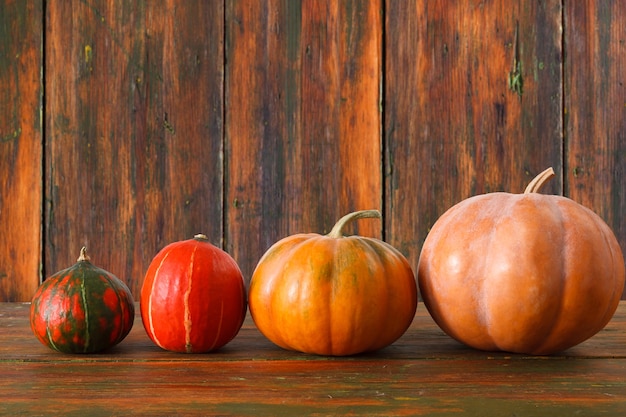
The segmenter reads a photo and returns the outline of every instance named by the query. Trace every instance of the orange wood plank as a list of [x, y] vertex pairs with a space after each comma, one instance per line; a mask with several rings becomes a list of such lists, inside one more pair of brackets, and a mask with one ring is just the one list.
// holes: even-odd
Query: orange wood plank
[[[227, 2], [227, 25], [226, 138], [226, 192], [227, 214], [226, 247], [240, 264], [248, 279], [263, 252], [282, 237], [299, 232], [326, 233], [343, 214], [360, 209], [380, 209], [382, 190], [380, 132], [381, 116], [379, 103], [382, 62], [382, 15], [380, 2], [353, 0], [344, 2], [322, 1], [287, 2], [277, 1], [259, 2], [241, 1]], [[362, 221], [353, 232], [376, 236], [381, 236], [382, 223], [374, 221]]]
[[[177, 415], [269, 416], [346, 415], [393, 416], [438, 415], [516, 415], [533, 416], [558, 415], [621, 415], [626, 405], [623, 365], [624, 360], [610, 359], [605, 360], [589, 359], [580, 361], [474, 361], [442, 360], [408, 364], [398, 361], [384, 363], [365, 360], [301, 362], [283, 361], [168, 363], [137, 362], [130, 364], [110, 362], [64, 364], [60, 374], [45, 364], [29, 362], [0, 367], [4, 376], [0, 388], [4, 396], [0, 411], [11, 416], [25, 411], [30, 415], [78, 415]], [[25, 373], [30, 379], [21, 378]]]
[[566, 143], [565, 166], [566, 192], [569, 197], [593, 210], [611, 226], [624, 251], [626, 247], [626, 194], [625, 189], [626, 159], [626, 87], [624, 79], [626, 63], [626, 42], [624, 36], [626, 29], [626, 10], [617, 2], [567, 2], [564, 12], [565, 35], [564, 40], [567, 50], [565, 58], [565, 133]]
[[[332, 360], [328, 357], [308, 355], [284, 350], [271, 343], [258, 331], [249, 315], [240, 332], [233, 340], [218, 352], [207, 354], [178, 354], [165, 351], [156, 346], [148, 337], [142, 325], [138, 305], [136, 309], [137, 315], [134, 326], [127, 338], [121, 343], [107, 352], [87, 355], [69, 355], [56, 352], [40, 344], [30, 330], [28, 317], [30, 305], [26, 303], [0, 303], [0, 359], [6, 362], [19, 361], [50, 362], [130, 361], [193, 361], [284, 360]], [[430, 316], [424, 306], [420, 303], [413, 322], [405, 334], [391, 346], [377, 352], [354, 356], [358, 358], [410, 360], [446, 359], [489, 360], [495, 359], [508, 360], [542, 360], [538, 357], [502, 352], [484, 352], [466, 347], [452, 339], [440, 330]], [[552, 355], [552, 359], [597, 358], [595, 359], [626, 358], [626, 302], [622, 301], [614, 316], [605, 329], [583, 343], [564, 352]]]
[[[384, 138], [385, 142], [386, 228], [390, 242], [408, 256], [412, 265], [416, 268], [421, 245], [433, 223], [451, 206], [472, 195], [496, 191], [522, 192], [530, 179], [550, 165], [560, 172], [562, 155], [562, 90], [561, 1], [551, 0], [542, 3], [480, 2], [386, 2], [385, 111]], [[544, 192], [561, 192], [561, 180], [556, 177]]]
[[214, 244], [221, 245], [222, 225], [223, 31], [223, 4], [214, 2], [185, 3], [185, 8], [176, 0], [163, 1], [136, 3], [122, 1], [52, 2], [47, 6], [46, 61], [46, 168], [45, 271], [47, 275], [73, 264], [82, 245], [87, 247], [95, 264], [110, 271], [127, 282], [137, 298], [148, 263], [157, 251], [172, 241], [187, 239], [204, 232]]
[[0, 2], [0, 176], [0, 288], [0, 301], [29, 301], [41, 280], [42, 245], [41, 240], [42, 196], [42, 149], [43, 145], [41, 112], [42, 90], [42, 18], [43, 2], [38, 0]]
[[30, 415], [56, 413], [79, 415], [87, 410], [106, 415], [164, 415], [304, 415], [321, 414], [414, 415], [497, 414], [552, 415], [599, 414], [618, 415], [626, 404], [626, 304], [622, 302], [614, 318], [603, 331], [577, 347], [550, 357], [537, 357], [478, 351], [464, 347], [446, 336], [439, 330], [423, 307], [419, 308], [413, 323], [405, 335], [390, 347], [370, 354], [336, 358], [307, 355], [280, 349], [265, 339], [248, 319], [238, 336], [222, 350], [208, 354], [181, 354], [162, 351], [148, 339], [139, 320], [126, 340], [108, 352], [90, 355], [69, 355], [53, 352], [35, 339], [28, 326], [29, 304], [0, 303], [0, 398], [0, 413], [14, 415], [19, 411]]
[[[360, 222], [353, 232], [385, 237], [416, 265], [420, 246], [432, 223], [451, 205], [473, 194], [492, 191], [521, 191], [530, 178], [550, 164], [560, 173], [545, 192], [563, 192], [605, 217], [624, 247], [626, 243], [624, 177], [625, 88], [622, 80], [624, 11], [614, 3], [568, 4], [555, 0], [514, 4], [507, 2], [444, 4], [440, 2], [348, 1], [185, 3], [175, 0], [131, 4], [123, 1], [50, 2], [43, 17], [41, 0], [0, 3], [0, 159], [0, 234], [0, 300], [28, 300], [41, 277], [73, 263], [81, 246], [87, 244], [95, 262], [124, 279], [137, 295], [149, 259], [165, 244], [202, 232], [234, 254], [248, 278], [262, 253], [279, 238], [301, 231], [327, 232], [339, 215], [362, 208], [383, 208], [386, 222]], [[45, 50], [45, 103], [41, 103], [42, 46]]]

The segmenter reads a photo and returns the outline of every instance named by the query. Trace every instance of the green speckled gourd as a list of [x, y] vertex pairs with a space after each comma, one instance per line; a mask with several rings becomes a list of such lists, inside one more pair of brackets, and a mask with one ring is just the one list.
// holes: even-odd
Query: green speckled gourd
[[53, 275], [46, 279], [33, 296], [30, 313], [31, 328], [41, 343], [57, 351], [67, 353], [95, 353], [112, 347], [120, 342], [128, 335], [134, 322], [135, 310], [132, 296], [127, 286], [112, 273], [92, 265], [83, 248], [76, 264]]

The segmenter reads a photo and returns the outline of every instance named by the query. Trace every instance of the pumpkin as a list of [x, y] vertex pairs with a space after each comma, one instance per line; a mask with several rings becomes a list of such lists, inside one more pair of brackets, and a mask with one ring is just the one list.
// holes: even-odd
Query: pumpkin
[[242, 274], [236, 262], [229, 254], [210, 243], [205, 235], [199, 234], [192, 239], [172, 243], [163, 248], [152, 260], [147, 270], [140, 294], [140, 308], [143, 325], [148, 335], [154, 343], [165, 350], [187, 353], [202, 353], [216, 350], [228, 343], [237, 335], [242, 325], [247, 311], [246, 292]]
[[624, 287], [625, 271], [623, 255], [614, 234], [603, 220], [589, 209], [564, 196], [538, 194], [543, 184], [555, 174], [551, 167], [536, 177], [522, 194], [498, 192], [475, 196], [462, 201], [448, 210], [436, 221], [424, 242], [418, 265], [418, 282], [423, 301], [434, 320], [446, 334], [469, 346], [486, 351], [504, 351], [535, 355], [546, 355], [566, 350], [593, 336], [609, 322], [617, 307]]
[[263, 255], [252, 275], [249, 292], [249, 300], [251, 316], [260, 332], [271, 341], [282, 348], [312, 354], [342, 356], [380, 349], [392, 343], [402, 336], [412, 322], [417, 306], [417, 284], [412, 270], [404, 256], [390, 245], [378, 239], [358, 236], [343, 236], [343, 229], [356, 219], [380, 217], [380, 212], [373, 210], [366, 210], [348, 214], [339, 220], [328, 235], [321, 235], [313, 233], [292, 235], [277, 242]]
[[76, 264], [52, 275], [39, 286], [32, 299], [30, 311], [30, 322], [32, 330], [40, 342], [54, 350], [66, 353], [94, 353], [110, 348], [122, 341], [127, 336], [133, 326], [135, 311], [133, 299], [127, 286], [113, 274], [92, 264], [83, 246]]

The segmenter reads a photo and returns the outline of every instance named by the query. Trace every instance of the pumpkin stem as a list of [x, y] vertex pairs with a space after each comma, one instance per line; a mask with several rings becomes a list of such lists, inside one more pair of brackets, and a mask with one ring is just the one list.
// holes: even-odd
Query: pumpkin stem
[[77, 258], [77, 262], [85, 261], [89, 261], [90, 259], [90, 258], [86, 253], [86, 248], [87, 247], [83, 246], [80, 251], [80, 254], [78, 260]]
[[350, 213], [346, 215], [339, 219], [330, 232], [326, 236], [333, 238], [339, 238], [343, 237], [343, 230], [345, 226], [355, 220], [365, 218], [382, 218], [381, 213], [377, 210], [363, 210]]
[[196, 234], [193, 238], [197, 240], [208, 241], [208, 237], [204, 234]]
[[524, 192], [524, 194], [535, 193], [539, 192], [541, 188], [545, 185], [545, 183], [555, 175], [555, 173], [552, 167], [550, 167], [539, 174], [529, 183]]

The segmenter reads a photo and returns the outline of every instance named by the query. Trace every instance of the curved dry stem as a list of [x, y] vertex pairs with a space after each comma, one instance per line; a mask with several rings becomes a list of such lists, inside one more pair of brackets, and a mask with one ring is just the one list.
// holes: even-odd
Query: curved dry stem
[[326, 236], [334, 238], [339, 238], [343, 237], [343, 230], [346, 225], [358, 219], [367, 218], [382, 218], [381, 213], [377, 210], [363, 210], [350, 213], [346, 215], [339, 219], [330, 232]]
[[550, 167], [539, 174], [529, 183], [524, 192], [524, 194], [532, 193], [536, 193], [540, 191], [540, 190], [545, 184], [550, 179], [555, 175], [555, 173], [552, 167]]
[[80, 254], [77, 260], [77, 262], [85, 261], [89, 261], [90, 259], [90, 258], [86, 253], [86, 248], [87, 247], [83, 246], [80, 251]]

